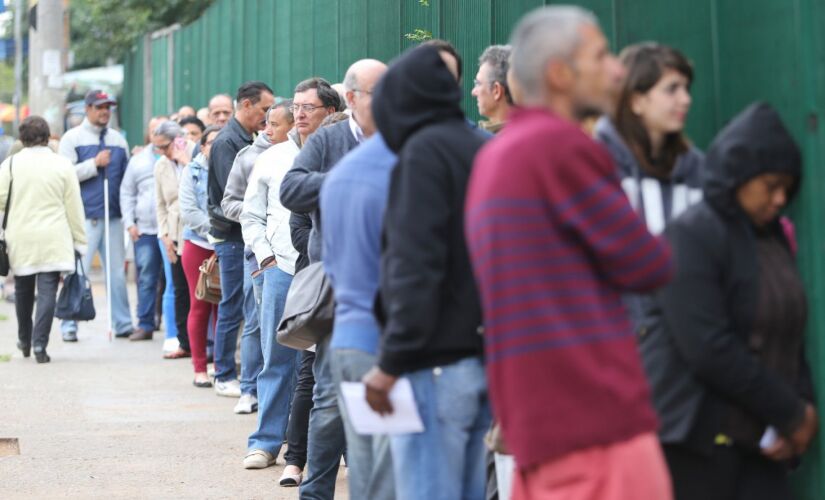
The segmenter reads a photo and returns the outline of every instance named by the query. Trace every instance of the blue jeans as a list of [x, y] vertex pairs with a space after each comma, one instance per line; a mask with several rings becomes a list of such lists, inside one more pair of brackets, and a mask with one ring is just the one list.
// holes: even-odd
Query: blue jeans
[[276, 341], [277, 326], [283, 313], [287, 293], [293, 276], [273, 266], [262, 273], [263, 283], [261, 298], [266, 307], [261, 307], [261, 341], [260, 348], [263, 353], [263, 368], [257, 378], [258, 398], [258, 425], [256, 431], [251, 434], [248, 441], [248, 449], [264, 449], [277, 457], [285, 437], [290, 411], [290, 401], [295, 387], [297, 372], [296, 368], [302, 353], [280, 344]]
[[263, 366], [263, 357], [261, 349], [261, 334], [258, 308], [255, 289], [261, 289], [263, 285], [263, 277], [260, 275], [254, 278], [250, 275], [259, 269], [253, 254], [249, 257], [245, 257], [243, 281], [243, 302], [244, 324], [241, 339], [241, 366], [240, 381], [242, 393], [257, 396], [257, 378]]
[[175, 289], [173, 276], [172, 265], [169, 260], [165, 245], [162, 240], [156, 238], [156, 245], [161, 253], [162, 265], [162, 271], [165, 277], [165, 285], [162, 297], [162, 313], [165, 329], [165, 339], [175, 339], [178, 335], [178, 320], [175, 305]]
[[[133, 328], [127, 293], [124, 269], [125, 258], [124, 229], [120, 218], [111, 218], [109, 222], [109, 238], [111, 274], [111, 287], [112, 329], [115, 334], [131, 332]], [[95, 252], [99, 253], [104, 270], [106, 272], [106, 248], [104, 238], [104, 219], [85, 219], [85, 228], [88, 244], [88, 250], [83, 259], [84, 268], [89, 272]], [[60, 327], [63, 332], [77, 331], [77, 322], [70, 320], [63, 320]]]
[[159, 274], [161, 270], [162, 257], [157, 242], [157, 235], [142, 234], [134, 243], [135, 257], [135, 263], [137, 270], [137, 311], [138, 327], [148, 332], [153, 332], [155, 328], [155, 309]]
[[491, 418], [484, 367], [480, 358], [466, 358], [450, 365], [421, 370], [407, 374], [413, 389], [417, 406], [425, 428], [425, 432], [391, 436], [391, 443], [397, 498], [401, 500], [425, 499], [432, 500], [483, 499], [485, 495], [485, 448], [483, 437], [490, 425]]
[[337, 401], [338, 391], [332, 376], [329, 357], [329, 347], [330, 337], [316, 347], [316, 356], [313, 369], [316, 383], [313, 394], [314, 405], [310, 414], [308, 441], [308, 471], [307, 476], [300, 486], [300, 500], [328, 500], [334, 497], [335, 484], [341, 459], [346, 447], [345, 436]]
[[219, 304], [213, 351], [215, 371], [215, 377], [217, 381], [225, 381], [237, 378], [235, 355], [238, 331], [243, 317], [244, 244], [240, 242], [221, 242], [215, 244], [215, 251], [218, 257], [221, 283], [222, 298]]
[[[338, 403], [345, 430], [350, 499], [360, 498], [393, 500], [395, 496], [392, 462], [389, 437], [385, 435], [362, 435], [357, 433], [349, 420], [343, 398], [339, 396]], [[363, 351], [351, 349], [336, 349], [331, 352], [331, 364], [336, 388], [340, 387], [340, 382], [360, 382], [362, 378], [376, 363], [376, 356]]]

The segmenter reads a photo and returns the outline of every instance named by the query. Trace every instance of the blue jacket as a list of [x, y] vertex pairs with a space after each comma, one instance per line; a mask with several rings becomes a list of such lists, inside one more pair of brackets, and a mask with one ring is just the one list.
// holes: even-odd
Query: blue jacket
[[[114, 218], [121, 218], [120, 201], [120, 186], [126, 170], [129, 159], [128, 145], [122, 134], [110, 128], [102, 128], [93, 125], [85, 118], [80, 125], [67, 131], [59, 142], [59, 153], [70, 159], [75, 168], [80, 184], [86, 219], [104, 218], [104, 176], [108, 176], [109, 184], [109, 217]], [[94, 163], [95, 156], [104, 149], [111, 150], [110, 162], [107, 168], [97, 168]]]
[[207, 185], [208, 179], [208, 163], [203, 154], [198, 154], [183, 170], [181, 174], [178, 199], [180, 214], [184, 227], [183, 240], [206, 242], [208, 232], [210, 228], [210, 221], [208, 213]]
[[323, 184], [320, 195], [320, 206], [323, 246], [323, 264], [334, 290], [336, 302], [335, 319], [331, 344], [332, 349], [355, 349], [376, 355], [379, 341], [379, 327], [372, 310], [378, 287], [380, 260], [380, 244], [383, 216], [387, 202], [390, 174], [397, 161], [396, 155], [389, 150], [380, 135], [376, 134], [344, 157], [328, 175]]

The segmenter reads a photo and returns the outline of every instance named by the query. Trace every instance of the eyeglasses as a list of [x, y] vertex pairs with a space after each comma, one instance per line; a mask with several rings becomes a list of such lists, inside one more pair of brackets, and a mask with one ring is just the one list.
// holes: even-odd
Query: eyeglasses
[[316, 106], [309, 104], [296, 105], [291, 106], [288, 108], [291, 113], [296, 114], [301, 110], [307, 114], [312, 114], [315, 110], [324, 107], [322, 106]]
[[359, 92], [368, 95], [372, 95], [373, 93], [374, 92], [370, 90], [370, 91], [359, 89], [355, 88], [357, 89], [351, 89], [355, 92]]
[[161, 151], [165, 151], [169, 149], [169, 148], [173, 143], [174, 142], [170, 142], [164, 145], [159, 145], [161, 146], [156, 145], [154, 146], [156, 150]]

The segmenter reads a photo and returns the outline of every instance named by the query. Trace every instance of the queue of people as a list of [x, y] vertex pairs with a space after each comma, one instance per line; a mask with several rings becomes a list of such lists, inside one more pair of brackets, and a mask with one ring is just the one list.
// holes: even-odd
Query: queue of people
[[[724, 128], [704, 155], [684, 134], [695, 76], [689, 60], [676, 48], [650, 42], [631, 45], [614, 58], [594, 14], [577, 7], [555, 6], [536, 9], [517, 23], [509, 45], [490, 46], [479, 58], [472, 94], [485, 121], [474, 125], [461, 110], [463, 59], [450, 43], [435, 39], [408, 50], [388, 64], [368, 58], [354, 62], [344, 74], [340, 92], [323, 78], [309, 77], [282, 99], [263, 81], [246, 82], [232, 96], [216, 94], [204, 111], [187, 106], [149, 121], [145, 145], [130, 156], [123, 136], [107, 127], [112, 98], [99, 91], [86, 95], [87, 119], [61, 139], [58, 156], [47, 148], [49, 132], [44, 120], [31, 116], [19, 127], [23, 150], [0, 164], [0, 205], [6, 206], [5, 236], [17, 286], [18, 348], [44, 363], [60, 273], [75, 271], [75, 251], [89, 269], [93, 253], [109, 251], [113, 334], [136, 341], [153, 339], [162, 261], [171, 265], [177, 347], [165, 359], [192, 358], [195, 385], [238, 400], [233, 412], [259, 414], [241, 465], [250, 470], [273, 466], [286, 442], [281, 487], [298, 486], [300, 499], [333, 499], [339, 466], [345, 457], [352, 499], [729, 499], [793, 499], [788, 479], [817, 432], [818, 420], [803, 340], [808, 304], [795, 262], [795, 232], [782, 210], [800, 189], [802, 154], [775, 109], [762, 102], [748, 107]], [[333, 325], [306, 351], [278, 343], [277, 332], [298, 275], [320, 267], [334, 290]], [[360, 433], [342, 393], [342, 383], [363, 383], [367, 406], [379, 414], [394, 413], [393, 390], [401, 379], [408, 380], [424, 431], [389, 435]], [[132, 326], [123, 271], [124, 230], [134, 244], [137, 273], [137, 326]], [[218, 259], [220, 301], [198, 293], [207, 263]], [[103, 241], [103, 178], [109, 182], [109, 243]], [[77, 323], [63, 322], [63, 341], [77, 342]]]

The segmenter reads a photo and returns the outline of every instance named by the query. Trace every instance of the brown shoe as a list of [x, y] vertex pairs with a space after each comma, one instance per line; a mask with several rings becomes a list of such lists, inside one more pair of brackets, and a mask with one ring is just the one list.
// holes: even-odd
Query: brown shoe
[[153, 332], [150, 332], [138, 327], [132, 333], [132, 334], [128, 337], [130, 341], [135, 341], [152, 340], [153, 336]]

